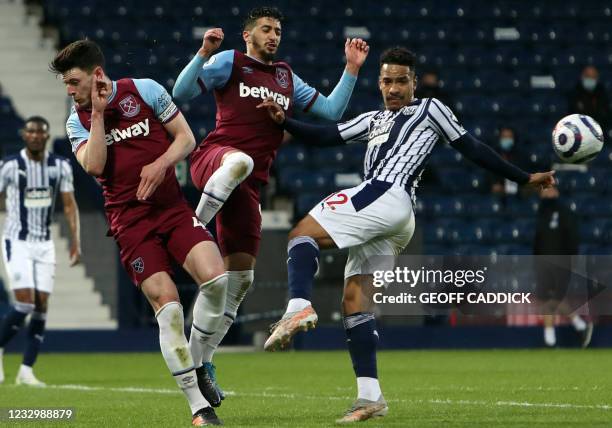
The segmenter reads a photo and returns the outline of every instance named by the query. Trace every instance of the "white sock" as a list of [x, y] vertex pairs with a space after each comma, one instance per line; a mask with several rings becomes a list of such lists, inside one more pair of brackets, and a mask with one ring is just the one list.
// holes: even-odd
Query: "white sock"
[[571, 322], [576, 331], [583, 331], [587, 328], [587, 323], [578, 315], [573, 315], [571, 318]]
[[369, 377], [358, 377], [357, 380], [358, 394], [358, 398], [366, 399], [372, 401], [377, 401], [381, 397], [382, 393], [378, 379]]
[[189, 403], [192, 414], [202, 408], [211, 406], [202, 395], [197, 384], [197, 377], [195, 372], [193, 360], [189, 351], [189, 347], [184, 334], [184, 320], [182, 306], [177, 302], [169, 302], [160, 308], [155, 315], [159, 326], [160, 336], [159, 336], [161, 352], [169, 369], [178, 385], [185, 395]]
[[3, 356], [4, 348], [0, 348], [0, 383], [3, 383], [4, 379], [3, 362]]
[[301, 298], [293, 298], [289, 300], [285, 314], [286, 313], [288, 313], [300, 311], [311, 305], [311, 301]]
[[33, 375], [33, 371], [32, 367], [21, 364], [19, 369], [19, 373], [21, 374], [30, 376]]
[[234, 189], [251, 174], [254, 164], [252, 158], [243, 152], [233, 152], [226, 156], [221, 166], [214, 172], [206, 183], [203, 190], [202, 195], [195, 212], [202, 223], [208, 224], [217, 212], [219, 211]]
[[555, 346], [556, 342], [556, 337], [555, 328], [553, 327], [545, 327], [544, 330], [544, 340], [546, 345], [549, 346]]
[[244, 271], [227, 271], [228, 278], [227, 297], [225, 307], [225, 311], [221, 325], [208, 341], [204, 344], [203, 362], [212, 362], [213, 355], [235, 320], [239, 306], [243, 300], [254, 279], [254, 270], [246, 270]]
[[223, 319], [226, 300], [228, 277], [225, 273], [201, 285], [194, 307], [193, 314], [193, 321], [190, 336], [189, 344], [195, 367], [201, 367], [203, 359], [203, 354], [207, 344], [213, 335], [219, 329]]

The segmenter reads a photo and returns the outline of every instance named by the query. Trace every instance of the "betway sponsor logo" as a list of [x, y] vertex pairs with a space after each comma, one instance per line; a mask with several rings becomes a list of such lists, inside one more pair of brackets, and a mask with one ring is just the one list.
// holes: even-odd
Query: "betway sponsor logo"
[[250, 87], [246, 85], [242, 82], [240, 82], [239, 89], [239, 94], [241, 98], [249, 97], [259, 98], [264, 99], [268, 97], [272, 97], [275, 102], [282, 106], [284, 110], [288, 110], [290, 101], [290, 99], [282, 94], [271, 91], [269, 88], [263, 86], [255, 87]]
[[145, 120], [132, 125], [129, 127], [122, 129], [115, 128], [105, 135], [106, 144], [109, 145], [132, 137], [141, 136], [139, 135], [148, 136], [150, 130], [149, 123], [149, 118], [145, 119]]

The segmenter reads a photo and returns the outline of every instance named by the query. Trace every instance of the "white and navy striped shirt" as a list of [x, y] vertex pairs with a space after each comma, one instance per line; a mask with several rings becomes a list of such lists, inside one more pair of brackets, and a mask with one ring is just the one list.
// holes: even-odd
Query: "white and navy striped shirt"
[[4, 228], [4, 238], [9, 239], [17, 239], [27, 241], [45, 241], [51, 239], [49, 227], [53, 216], [55, 201], [58, 192], [74, 192], [72, 168], [68, 159], [46, 152], [42, 161], [34, 161], [27, 156], [26, 150], [22, 149], [18, 154], [5, 157], [0, 162], [0, 192], [6, 192], [6, 206], [7, 216]]
[[365, 113], [351, 120], [337, 125], [342, 139], [346, 142], [367, 142], [368, 145], [364, 161], [364, 180], [374, 179], [402, 186], [415, 198], [415, 190], [426, 163], [436, 143], [440, 139], [449, 143], [465, 135], [466, 131], [449, 108], [436, 98], [416, 99], [415, 101], [397, 111], [382, 110]]

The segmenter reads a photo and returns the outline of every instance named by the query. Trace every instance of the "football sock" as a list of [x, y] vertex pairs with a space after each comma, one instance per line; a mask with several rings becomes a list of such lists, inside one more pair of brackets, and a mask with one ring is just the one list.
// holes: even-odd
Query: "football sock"
[[358, 377], [357, 379], [358, 397], [372, 401], [377, 401], [381, 397], [382, 393], [379, 382], [377, 378], [363, 377]]
[[225, 306], [225, 310], [222, 323], [216, 331], [204, 345], [203, 358], [203, 362], [211, 362], [214, 354], [216, 350], [230, 328], [236, 317], [239, 306], [243, 300], [254, 279], [254, 270], [247, 270], [243, 271], [227, 271], [228, 278], [227, 295]]
[[556, 342], [556, 337], [555, 328], [553, 327], [545, 327], [544, 330], [544, 340], [546, 345], [549, 346], [555, 346]]
[[41, 346], [44, 339], [44, 335], [46, 319], [46, 313], [36, 312], [33, 312], [29, 323], [27, 343], [23, 358], [23, 365], [30, 367], [34, 365]]
[[225, 310], [227, 293], [228, 275], [225, 273], [201, 285], [193, 310], [193, 321], [191, 331], [189, 344], [195, 367], [200, 367], [202, 364], [204, 351], [207, 343], [221, 326]]
[[314, 278], [318, 269], [319, 263], [319, 248], [316, 242], [313, 238], [306, 236], [302, 236], [292, 239], [288, 244], [288, 257], [287, 262], [289, 291], [290, 299], [295, 299], [299, 298], [310, 302]]
[[253, 169], [254, 165], [253, 159], [245, 153], [239, 152], [234, 152], [227, 155], [224, 160], [222, 165], [213, 173], [205, 185], [200, 200], [196, 209], [196, 214], [202, 223], [208, 224], [219, 210], [235, 188], [250, 175]]
[[159, 337], [162, 354], [170, 371], [175, 379], [179, 387], [184, 393], [189, 403], [192, 414], [202, 408], [210, 405], [199, 390], [193, 360], [189, 351], [189, 347], [184, 332], [184, 320], [182, 306], [177, 302], [170, 302], [161, 307], [155, 315], [159, 326], [160, 337]]
[[356, 313], [345, 317], [343, 321], [347, 339], [347, 343], [358, 385], [358, 398], [362, 398], [375, 401], [380, 397], [381, 392], [377, 377], [376, 347], [378, 340], [378, 336], [375, 319], [373, 313]]
[[34, 304], [24, 303], [16, 301], [5, 317], [0, 328], [0, 347], [4, 347], [19, 331], [27, 315], [33, 312], [35, 307]]
[[305, 299], [299, 298], [294, 298], [290, 299], [287, 306], [286, 313], [290, 313], [300, 311], [311, 305], [311, 301]]
[[571, 322], [575, 330], [580, 332], [585, 330], [587, 326], [587, 323], [578, 315], [574, 315], [572, 316], [571, 317]]

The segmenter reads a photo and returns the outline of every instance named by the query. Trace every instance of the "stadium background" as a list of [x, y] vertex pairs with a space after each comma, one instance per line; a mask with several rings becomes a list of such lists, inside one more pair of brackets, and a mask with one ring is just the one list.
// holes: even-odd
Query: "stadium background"
[[[280, 8], [286, 16], [278, 59], [287, 61], [303, 79], [324, 93], [331, 91], [343, 68], [343, 45], [346, 37], [363, 37], [372, 49], [360, 75], [345, 118], [377, 108], [381, 102], [377, 86], [378, 56], [385, 47], [403, 44], [418, 53], [419, 71], [436, 70], [451, 107], [468, 130], [497, 149], [498, 127], [510, 126], [518, 132], [517, 148], [523, 168], [533, 171], [551, 166], [550, 132], [556, 121], [568, 112], [566, 94], [577, 84], [583, 65], [596, 65], [608, 93], [612, 93], [612, 28], [612, 6], [606, 1], [439, 1], [360, 1], [267, 2]], [[223, 27], [226, 36], [221, 49], [244, 49], [240, 23], [253, 2], [234, 0], [220, 5], [213, 1], [155, 0], [85, 0], [77, 3], [67, 0], [26, 1], [24, 21], [41, 25], [41, 43], [59, 48], [84, 36], [99, 42], [105, 53], [110, 77], [150, 77], [171, 90], [177, 75], [198, 48], [206, 27]], [[492, 195], [491, 177], [448, 147], [438, 146], [434, 152], [417, 197], [417, 232], [407, 252], [434, 254], [530, 254], [538, 204], [535, 194]], [[326, 194], [359, 180], [364, 150], [360, 145], [313, 150], [306, 141], [294, 141], [281, 149], [274, 165], [274, 178], [263, 194], [264, 234], [254, 289], [243, 305], [239, 324], [228, 337], [228, 344], [250, 344], [282, 310], [286, 296], [285, 246], [288, 227]], [[76, 163], [65, 135], [52, 140], [53, 150], [72, 158], [75, 173], [76, 195], [82, 214], [84, 269], [119, 330], [100, 330], [83, 320], [83, 328], [96, 330], [96, 335], [82, 334], [81, 325], [49, 332], [45, 350], [153, 350], [157, 348], [155, 323], [147, 304], [123, 273], [112, 240], [101, 238], [106, 234], [98, 186]], [[528, 347], [542, 344], [538, 317], [463, 317], [459, 315], [435, 320], [436, 328], [426, 325], [433, 320], [420, 318], [383, 319], [383, 347]], [[563, 198], [581, 220], [581, 254], [610, 254], [612, 250], [612, 154], [607, 133], [605, 150], [586, 168], [561, 168], [558, 176]], [[314, 301], [321, 317], [321, 328], [295, 342], [298, 348], [337, 348], [345, 346], [338, 313], [345, 252], [333, 251], [324, 253]], [[17, 132], [26, 116], [38, 113], [36, 97], [26, 101], [27, 108], [16, 111], [9, 86], [0, 100], [0, 139], [3, 156], [22, 148]], [[180, 105], [197, 137], [202, 137], [214, 127], [214, 97], [206, 95]], [[600, 319], [592, 345], [612, 346], [612, 333], [605, 328], [606, 319]], [[176, 277], [184, 303], [188, 304], [196, 288], [180, 271]], [[189, 181], [187, 166], [178, 166], [185, 192], [194, 205], [199, 195]], [[572, 343], [569, 330], [561, 333], [560, 344]], [[68, 100], [57, 99], [57, 107], [67, 114]], [[61, 306], [61, 297], [55, 295], [50, 307]], [[8, 349], [21, 349], [18, 340]]]

